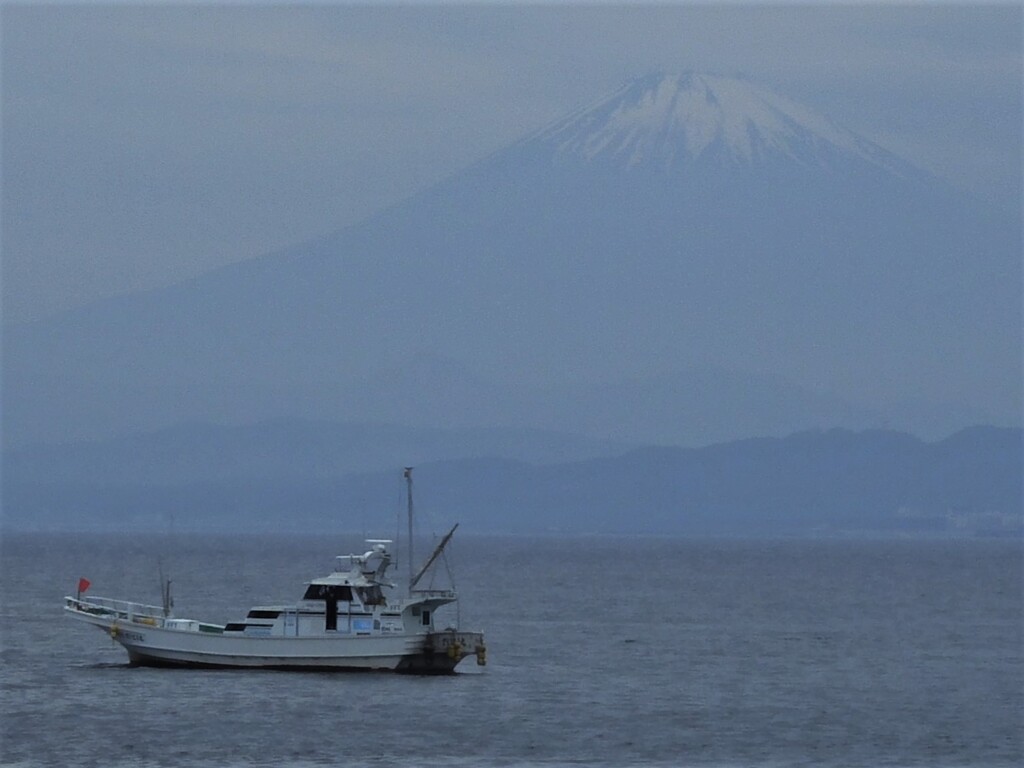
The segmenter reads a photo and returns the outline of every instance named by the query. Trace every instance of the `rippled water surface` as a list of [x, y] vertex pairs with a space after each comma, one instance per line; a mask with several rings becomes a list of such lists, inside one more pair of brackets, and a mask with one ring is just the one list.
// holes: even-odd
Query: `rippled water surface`
[[127, 667], [126, 654], [99, 631], [61, 616], [61, 598], [85, 575], [95, 594], [159, 602], [158, 559], [174, 580], [178, 615], [223, 622], [241, 617], [251, 604], [295, 600], [305, 580], [330, 569], [333, 555], [361, 548], [359, 538], [7, 536], [2, 541], [2, 684], [0, 762], [5, 764], [111, 766], [340, 765], [520, 766], [524, 765], [903, 766], [1015, 766], [1024, 761], [1024, 688], [1020, 544], [1004, 542], [727, 541], [461, 538], [453, 555], [463, 626], [486, 632], [489, 664], [480, 674], [470, 658], [452, 678], [282, 672], [159, 670]]

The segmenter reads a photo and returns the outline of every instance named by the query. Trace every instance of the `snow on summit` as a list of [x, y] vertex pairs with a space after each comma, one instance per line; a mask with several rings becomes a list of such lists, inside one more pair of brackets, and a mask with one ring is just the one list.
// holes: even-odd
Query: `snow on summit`
[[743, 79], [692, 73], [680, 75], [651, 75], [631, 81], [604, 99], [561, 120], [531, 137], [552, 149], [558, 159], [576, 158], [585, 162], [609, 162], [629, 168], [640, 165], [670, 168], [700, 159], [714, 158], [739, 165], [775, 157], [788, 158], [802, 164], [829, 165], [837, 155], [851, 156], [902, 175], [907, 171], [905, 163], [881, 148], [861, 138], [810, 109]]

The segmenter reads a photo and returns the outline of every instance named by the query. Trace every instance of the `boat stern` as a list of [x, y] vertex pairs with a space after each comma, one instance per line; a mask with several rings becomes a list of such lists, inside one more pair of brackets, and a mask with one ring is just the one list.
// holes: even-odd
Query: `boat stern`
[[486, 649], [483, 633], [450, 629], [442, 631], [427, 633], [420, 653], [404, 657], [397, 670], [404, 673], [425, 675], [440, 674], [452, 674], [460, 662], [470, 656], [475, 656], [477, 665], [482, 666], [487, 665]]

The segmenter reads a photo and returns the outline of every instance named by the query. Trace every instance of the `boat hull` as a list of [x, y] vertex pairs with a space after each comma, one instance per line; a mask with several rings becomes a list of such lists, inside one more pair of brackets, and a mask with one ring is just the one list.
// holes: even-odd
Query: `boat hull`
[[67, 608], [72, 615], [105, 631], [127, 651], [130, 664], [142, 666], [232, 669], [264, 669], [330, 671], [388, 671], [415, 674], [451, 674], [467, 654], [476, 653], [478, 662], [482, 660], [482, 634], [467, 632], [445, 632], [381, 636], [246, 637], [239, 633], [210, 633], [166, 628], [146, 623], [127, 623]]
[[460, 659], [453, 659], [444, 655], [423, 653], [407, 655], [391, 659], [346, 657], [306, 658], [283, 659], [279, 657], [269, 657], [196, 654], [185, 654], [163, 650], [133, 648], [125, 645], [131, 666], [170, 668], [217, 669], [253, 669], [287, 671], [343, 672], [366, 672], [381, 671], [420, 675], [437, 675], [454, 674]]

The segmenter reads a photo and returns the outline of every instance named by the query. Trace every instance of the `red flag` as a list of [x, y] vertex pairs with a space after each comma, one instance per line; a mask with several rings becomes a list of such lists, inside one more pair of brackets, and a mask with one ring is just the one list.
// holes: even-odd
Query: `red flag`
[[78, 585], [78, 593], [79, 595], [87, 591], [91, 584], [91, 582], [84, 578], [80, 578]]

